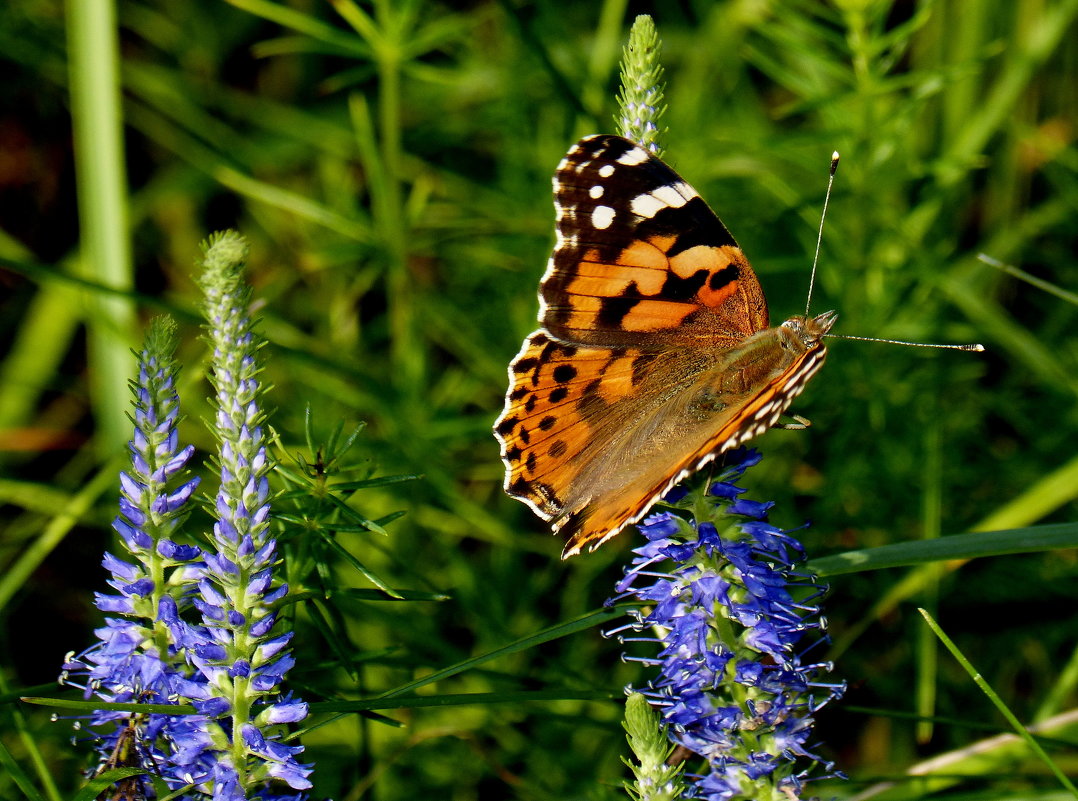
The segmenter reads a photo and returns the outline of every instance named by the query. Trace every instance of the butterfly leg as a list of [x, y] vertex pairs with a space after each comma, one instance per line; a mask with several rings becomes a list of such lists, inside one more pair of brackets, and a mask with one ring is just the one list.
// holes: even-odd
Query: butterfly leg
[[811, 421], [804, 417], [797, 415], [791, 415], [794, 422], [778, 422], [774, 427], [789, 430], [804, 430], [811, 426]]

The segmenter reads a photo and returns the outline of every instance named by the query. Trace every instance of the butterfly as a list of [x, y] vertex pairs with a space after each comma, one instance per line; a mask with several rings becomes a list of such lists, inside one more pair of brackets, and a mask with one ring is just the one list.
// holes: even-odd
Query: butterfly
[[760, 283], [735, 239], [695, 190], [657, 157], [626, 139], [608, 134], [584, 137], [570, 149], [553, 176], [557, 241], [540, 285], [540, 328], [527, 337], [510, 366], [505, 408], [494, 426], [506, 471], [504, 491], [526, 504], [567, 539], [562, 558], [599, 546], [645, 514], [673, 486], [720, 455], [773, 426], [825, 360], [823, 337], [835, 323], [836, 313], [792, 317], [772, 328]]

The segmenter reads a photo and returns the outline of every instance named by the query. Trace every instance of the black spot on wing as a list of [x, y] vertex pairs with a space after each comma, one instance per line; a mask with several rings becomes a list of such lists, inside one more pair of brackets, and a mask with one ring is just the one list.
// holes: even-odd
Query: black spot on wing
[[579, 413], [584, 419], [588, 419], [594, 416], [602, 413], [605, 408], [609, 405], [602, 397], [599, 393], [601, 383], [601, 379], [597, 379], [587, 385], [581, 398], [577, 401], [576, 406]]
[[709, 288], [714, 291], [738, 280], [740, 276], [740, 271], [737, 264], [731, 264], [712, 274], [708, 282]]
[[558, 440], [551, 445], [548, 451], [549, 455], [554, 458], [560, 458], [567, 450], [567, 446], [566, 442], [562, 440]]
[[633, 281], [621, 291], [619, 295], [601, 299], [597, 319], [603, 327], [616, 329], [621, 327], [622, 321], [643, 298], [635, 281]]
[[576, 368], [568, 364], [561, 364], [556, 367], [553, 372], [554, 381], [560, 384], [566, 383], [572, 380], [577, 374]]
[[558, 387], [551, 391], [549, 395], [549, 401], [554, 404], [559, 403], [567, 397], [569, 391], [568, 388], [563, 386], [564, 387]]
[[660, 295], [663, 299], [687, 301], [694, 297], [708, 279], [709, 273], [707, 269], [702, 268], [697, 270], [691, 275], [683, 278], [672, 272], [668, 273]]

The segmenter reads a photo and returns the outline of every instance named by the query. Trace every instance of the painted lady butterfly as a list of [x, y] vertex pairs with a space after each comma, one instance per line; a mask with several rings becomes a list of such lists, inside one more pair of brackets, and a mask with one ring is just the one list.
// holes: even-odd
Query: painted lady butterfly
[[540, 285], [540, 328], [528, 337], [509, 367], [510, 384], [503, 412], [494, 426], [506, 469], [505, 490], [569, 537], [562, 558], [595, 548], [644, 515], [672, 486], [728, 450], [771, 428], [825, 360], [824, 336], [836, 320], [836, 313], [791, 317], [777, 327], [769, 327], [767, 305], [757, 278], [731, 234], [695, 191], [664, 163], [630, 141], [610, 134], [581, 139], [560, 163], [553, 178], [557, 242]]

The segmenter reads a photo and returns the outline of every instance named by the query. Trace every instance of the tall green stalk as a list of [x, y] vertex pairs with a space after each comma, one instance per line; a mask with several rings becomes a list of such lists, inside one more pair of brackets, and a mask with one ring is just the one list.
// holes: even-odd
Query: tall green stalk
[[[119, 69], [119, 54], [115, 8], [112, 0], [69, 0], [66, 4], [71, 106], [76, 160], [82, 270], [85, 276], [119, 289], [133, 288], [133, 272], [128, 230]], [[118, 297], [87, 296], [85, 318], [88, 334], [88, 373], [100, 455], [109, 456], [126, 442], [128, 423], [125, 416], [127, 379], [132, 367], [131, 347], [134, 342], [134, 311], [130, 300]]]

